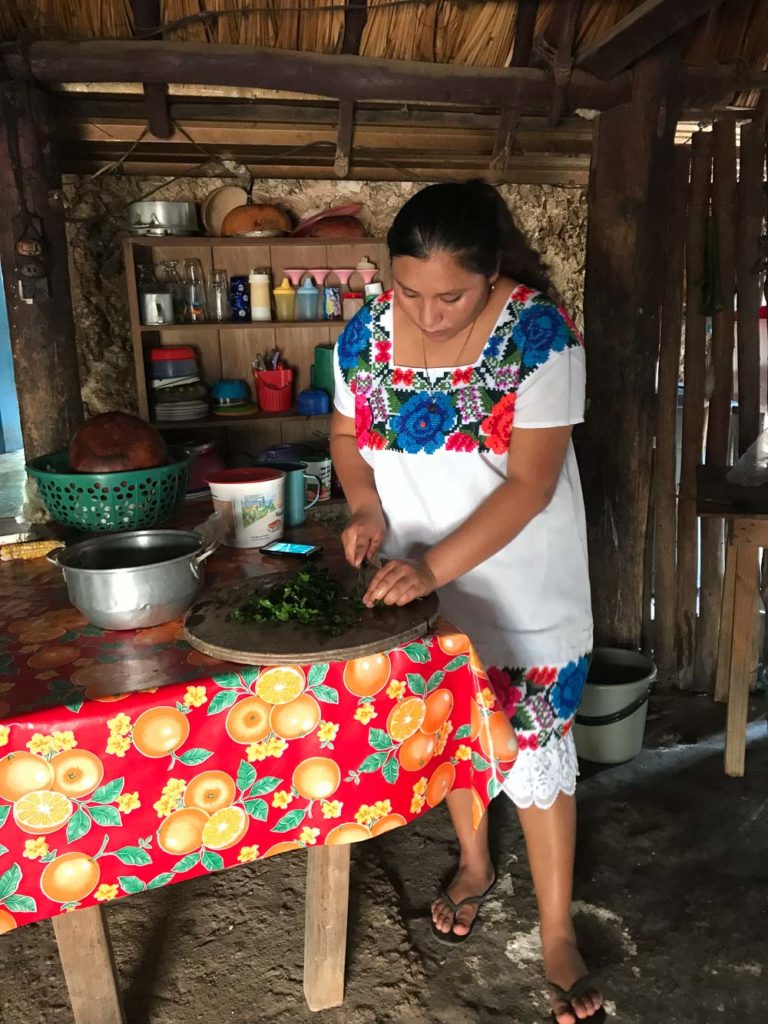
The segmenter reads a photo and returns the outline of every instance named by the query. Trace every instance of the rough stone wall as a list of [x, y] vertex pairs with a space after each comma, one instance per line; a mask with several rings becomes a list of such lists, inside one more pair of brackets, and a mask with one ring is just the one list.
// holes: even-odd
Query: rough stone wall
[[[64, 185], [68, 203], [72, 288], [84, 402], [90, 414], [118, 409], [135, 410], [136, 400], [121, 245], [128, 203], [144, 198], [201, 201], [215, 188], [232, 182], [209, 178], [164, 179], [107, 175], [96, 178], [69, 177]], [[548, 186], [506, 185], [501, 189], [520, 225], [550, 267], [553, 283], [577, 321], [581, 322], [586, 229], [586, 199], [583, 189]], [[259, 182], [254, 197], [284, 203], [300, 218], [345, 202], [362, 202], [365, 220], [372, 236], [382, 237], [398, 209], [424, 183], [290, 180], [264, 180]]]

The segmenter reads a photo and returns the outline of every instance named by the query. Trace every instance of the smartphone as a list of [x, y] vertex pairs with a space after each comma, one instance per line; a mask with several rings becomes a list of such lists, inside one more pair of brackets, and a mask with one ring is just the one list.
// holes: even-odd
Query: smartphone
[[282, 541], [279, 540], [271, 542], [260, 549], [263, 554], [285, 555], [303, 558], [308, 558], [320, 553], [323, 549], [321, 545], [313, 545]]

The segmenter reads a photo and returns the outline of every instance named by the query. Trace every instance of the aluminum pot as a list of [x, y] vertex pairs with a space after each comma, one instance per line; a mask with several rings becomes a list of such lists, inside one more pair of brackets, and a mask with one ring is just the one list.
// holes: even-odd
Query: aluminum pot
[[198, 233], [197, 207], [195, 203], [166, 201], [143, 201], [131, 203], [128, 208], [129, 226], [132, 234], [185, 236]]
[[86, 540], [49, 553], [48, 560], [62, 569], [71, 602], [92, 623], [103, 629], [116, 630], [138, 629], [161, 624], [179, 618], [188, 610], [201, 590], [204, 579], [204, 561], [218, 546], [194, 531], [159, 529], [134, 531]]

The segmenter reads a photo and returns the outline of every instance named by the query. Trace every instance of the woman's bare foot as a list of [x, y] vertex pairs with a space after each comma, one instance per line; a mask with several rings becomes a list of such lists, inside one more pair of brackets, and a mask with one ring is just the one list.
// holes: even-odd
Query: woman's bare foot
[[[479, 866], [459, 866], [456, 874], [446, 890], [455, 904], [468, 897], [482, 895], [494, 881], [493, 865], [489, 861]], [[439, 896], [431, 905], [432, 919], [437, 929], [445, 934], [453, 930], [457, 936], [465, 936], [471, 929], [472, 923], [479, 910], [479, 904], [469, 904], [461, 908], [455, 916], [453, 910]]]
[[[566, 992], [580, 979], [586, 977], [588, 973], [585, 963], [579, 952], [574, 935], [565, 935], [546, 937], [542, 934], [543, 956], [546, 976], [549, 982]], [[597, 1012], [603, 1004], [603, 997], [597, 986], [587, 983], [582, 991], [572, 998], [570, 1005], [555, 991], [549, 992], [552, 1009], [558, 1024], [576, 1024], [580, 1021], [589, 1021]]]

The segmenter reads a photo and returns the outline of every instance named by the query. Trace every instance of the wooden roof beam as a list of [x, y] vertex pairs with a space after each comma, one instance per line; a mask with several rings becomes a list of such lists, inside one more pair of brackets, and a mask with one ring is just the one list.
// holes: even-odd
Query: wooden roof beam
[[367, 0], [345, 0], [344, 29], [341, 47], [341, 54], [359, 54], [363, 32], [368, 18]]
[[[40, 82], [166, 82], [265, 88], [328, 96], [362, 102], [371, 100], [416, 101], [453, 104], [498, 109], [511, 103], [526, 111], [549, 109], [552, 76], [546, 71], [529, 68], [485, 68], [422, 62], [364, 58], [350, 55], [329, 55], [227, 44], [189, 43], [172, 41], [152, 42], [106, 39], [86, 42], [58, 41], [33, 42], [28, 50], [29, 70]], [[629, 100], [631, 89], [630, 75], [621, 75], [606, 83], [576, 70], [566, 90], [566, 107], [604, 110]], [[23, 65], [23, 58], [9, 56], [6, 63]]]
[[539, 5], [539, 0], [518, 0], [511, 65], [513, 67], [524, 67], [529, 65], [532, 52], [536, 21]]
[[644, 0], [632, 12], [622, 19], [600, 39], [582, 49], [577, 55], [575, 64], [578, 68], [603, 79], [609, 79], [627, 69], [631, 64], [698, 18], [706, 14], [723, 0]]
[[[149, 131], [157, 138], [166, 139], [171, 136], [173, 129], [169, 108], [167, 83], [145, 82], [143, 87]], [[160, 0], [131, 0], [135, 33], [144, 33], [148, 30], [159, 27], [161, 22]], [[150, 37], [144, 36], [144, 38], [162, 38], [159, 32]]]

